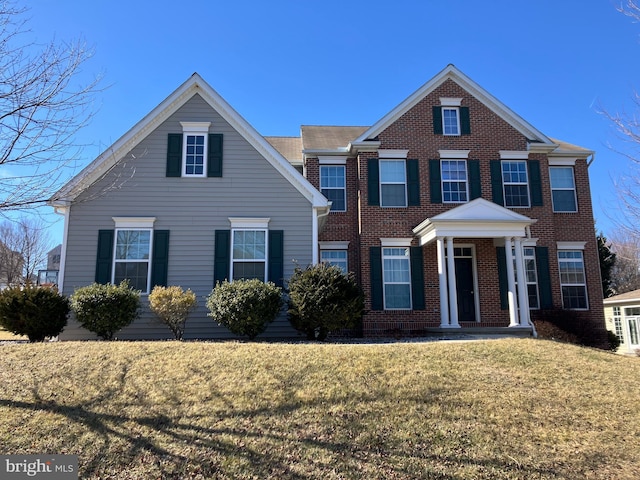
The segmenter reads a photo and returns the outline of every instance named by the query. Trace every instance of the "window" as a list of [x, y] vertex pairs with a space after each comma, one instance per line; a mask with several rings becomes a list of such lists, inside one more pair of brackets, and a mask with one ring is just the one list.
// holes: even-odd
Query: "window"
[[232, 273], [231, 278], [234, 280], [256, 278], [265, 282], [266, 276], [266, 254], [267, 250], [266, 239], [266, 230], [233, 230], [232, 251]]
[[[539, 300], [538, 285], [537, 270], [535, 252], [535, 247], [529, 247], [525, 246], [523, 249], [523, 257], [525, 268], [525, 272], [528, 296], [529, 308], [532, 309], [540, 309]], [[515, 264], [515, 250], [512, 249], [514, 262], [514, 272], [516, 276], [516, 282], [517, 280], [517, 270]]]
[[410, 254], [410, 249], [406, 247], [398, 248], [382, 248], [383, 270], [384, 300], [384, 309], [411, 309], [412, 304], [411, 295]]
[[345, 166], [339, 165], [320, 165], [320, 186], [321, 192], [328, 200], [332, 201], [331, 212], [342, 212], [346, 211], [346, 199], [345, 176]]
[[553, 212], [577, 212], [577, 205], [575, 187], [574, 174], [573, 167], [550, 167], [550, 177], [552, 196]]
[[210, 122], [181, 122], [183, 129], [182, 176], [202, 177], [206, 176], [207, 170], [208, 133]]
[[338, 267], [346, 274], [348, 271], [347, 250], [321, 250], [321, 262], [330, 264]]
[[467, 166], [466, 160], [441, 160], [441, 170], [443, 202], [468, 202], [468, 189]]
[[578, 250], [559, 250], [558, 255], [561, 287], [563, 303], [563, 308], [568, 309], [588, 309], [587, 298], [586, 281], [583, 257], [583, 252]]
[[621, 307], [613, 307], [613, 319], [614, 323], [615, 333], [620, 342], [624, 344], [624, 338], [622, 324], [621, 311]]
[[501, 162], [502, 170], [502, 176], [504, 192], [504, 206], [509, 207], [529, 207], [529, 191], [527, 173], [527, 165], [526, 161], [516, 161], [510, 160]]
[[460, 130], [459, 113], [458, 108], [446, 107], [442, 107], [442, 114], [443, 134], [455, 136], [460, 135]]
[[406, 176], [406, 160], [380, 160], [379, 164], [380, 172], [380, 205], [384, 207], [407, 207]]
[[116, 229], [116, 239], [115, 246], [113, 284], [118, 284], [125, 279], [129, 281], [131, 287], [144, 293], [148, 293], [149, 289], [150, 273], [151, 238], [152, 230], [148, 229]]

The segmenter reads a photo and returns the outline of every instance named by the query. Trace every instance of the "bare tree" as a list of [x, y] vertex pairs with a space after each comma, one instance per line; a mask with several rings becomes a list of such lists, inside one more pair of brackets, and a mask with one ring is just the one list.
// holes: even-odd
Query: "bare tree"
[[617, 237], [611, 240], [612, 249], [615, 253], [615, 263], [611, 272], [611, 276], [612, 288], [616, 294], [620, 294], [635, 290], [640, 289], [640, 237], [622, 233], [619, 233]]
[[82, 41], [71, 43], [57, 43], [53, 41], [45, 45], [38, 45], [28, 41], [24, 8], [18, 8], [12, 0], [0, 0], [0, 213], [13, 209], [22, 209], [43, 204], [71, 173], [78, 151], [74, 141], [75, 133], [88, 122], [92, 115], [92, 98], [98, 87], [99, 77], [84, 85], [78, 84], [77, 79], [85, 62], [91, 57], [91, 51], [87, 49]]
[[29, 282], [36, 283], [38, 270], [46, 266], [48, 252], [51, 248], [51, 240], [45, 225], [40, 220], [29, 218], [22, 218], [14, 222], [8, 220], [0, 224], [0, 265], [5, 266], [2, 270], [9, 285]]

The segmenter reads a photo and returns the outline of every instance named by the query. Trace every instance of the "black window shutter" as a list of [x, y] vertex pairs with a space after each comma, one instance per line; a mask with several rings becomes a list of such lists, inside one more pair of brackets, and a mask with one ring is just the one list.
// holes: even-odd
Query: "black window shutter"
[[434, 106], [433, 109], [433, 120], [434, 134], [438, 135], [442, 135], [443, 133], [442, 116], [442, 108], [439, 106]]
[[169, 244], [169, 230], [154, 230], [153, 235], [153, 247], [151, 271], [151, 288], [157, 285], [160, 286], [167, 286], [168, 268]]
[[230, 263], [230, 244], [231, 230], [216, 230], [215, 235], [214, 271], [214, 288], [218, 282], [222, 282], [229, 279]]
[[222, 177], [223, 159], [223, 134], [208, 134], [208, 150], [207, 173], [207, 177]]
[[500, 308], [504, 310], [508, 309], [508, 284], [506, 258], [506, 247], [496, 247], [497, 260], [498, 272], [499, 286], [500, 296]]
[[382, 264], [382, 251], [381, 247], [370, 247], [370, 251], [371, 299], [371, 310], [383, 310], [383, 287]]
[[540, 309], [546, 309], [553, 308], [553, 299], [551, 285], [551, 280], [549, 268], [549, 260], [548, 247], [537, 246], [535, 248], [536, 262], [538, 278], [538, 286], [540, 298]]
[[407, 171], [407, 182], [408, 202], [408, 206], [420, 206], [420, 192], [419, 169], [419, 163], [417, 159], [409, 159], [406, 161]]
[[96, 268], [95, 275], [95, 283], [106, 284], [111, 282], [111, 273], [113, 254], [114, 230], [99, 230], [97, 250]]
[[283, 238], [284, 232], [281, 230], [269, 230], [268, 263], [269, 261], [268, 270], [268, 280], [280, 287], [284, 287], [284, 251]]
[[424, 281], [423, 264], [422, 247], [410, 247], [411, 280], [412, 298], [412, 310], [425, 310]]
[[459, 107], [460, 119], [461, 135], [468, 135], [471, 133], [470, 128], [470, 122], [469, 107]]
[[540, 162], [537, 160], [528, 160], [527, 162], [531, 195], [531, 202], [532, 206], [543, 206], [542, 186], [540, 168]]
[[379, 166], [378, 159], [369, 159], [368, 162], [368, 204], [372, 206], [379, 206], [380, 204], [379, 172]]
[[441, 171], [440, 160], [434, 159], [429, 160], [429, 174], [430, 196], [431, 203], [436, 204], [442, 203], [441, 175]]
[[504, 200], [502, 179], [501, 162], [498, 160], [490, 160], [490, 169], [492, 192], [492, 198], [493, 202], [499, 205], [504, 206]]
[[468, 160], [469, 180], [469, 185], [470, 199], [472, 200], [478, 198], [480, 198], [482, 194], [481, 189], [480, 164], [480, 160]]
[[183, 134], [174, 134], [170, 133], [168, 136], [167, 159], [166, 172], [166, 177], [181, 177], [182, 171], [182, 148]]

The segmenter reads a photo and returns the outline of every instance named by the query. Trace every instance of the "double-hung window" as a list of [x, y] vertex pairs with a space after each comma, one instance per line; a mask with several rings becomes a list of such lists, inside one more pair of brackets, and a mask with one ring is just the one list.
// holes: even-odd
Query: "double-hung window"
[[409, 247], [382, 247], [384, 297], [384, 308], [388, 310], [391, 309], [412, 309], [411, 290], [410, 251]]
[[266, 280], [267, 238], [267, 230], [236, 229], [232, 231], [232, 272], [231, 277], [233, 280], [257, 278], [262, 281]]
[[124, 280], [128, 280], [131, 287], [144, 293], [148, 293], [150, 277], [151, 239], [152, 233], [152, 229], [116, 229], [116, 235], [114, 261], [114, 268], [113, 283], [118, 284]]
[[345, 165], [320, 165], [320, 188], [321, 192], [328, 200], [332, 201], [331, 212], [346, 212], [346, 190]]
[[447, 202], [454, 203], [467, 202], [469, 197], [468, 189], [467, 160], [441, 160], [442, 199], [446, 204]]
[[504, 194], [504, 205], [507, 207], [529, 207], [530, 205], [527, 169], [527, 163], [523, 160], [503, 160], [501, 163]]
[[574, 171], [572, 166], [553, 166], [549, 169], [552, 195], [553, 212], [577, 212], [576, 190], [575, 188]]
[[558, 257], [561, 288], [563, 304], [563, 308], [568, 309], [588, 309], [586, 279], [583, 255], [583, 251], [579, 250], [558, 250]]
[[380, 173], [380, 205], [384, 207], [407, 207], [407, 189], [406, 160], [399, 160], [381, 159], [379, 163]]
[[443, 134], [446, 136], [455, 136], [460, 135], [460, 128], [459, 109], [456, 107], [443, 107], [442, 112]]
[[330, 265], [339, 267], [345, 275], [348, 271], [347, 250], [321, 250], [321, 262], [326, 263]]

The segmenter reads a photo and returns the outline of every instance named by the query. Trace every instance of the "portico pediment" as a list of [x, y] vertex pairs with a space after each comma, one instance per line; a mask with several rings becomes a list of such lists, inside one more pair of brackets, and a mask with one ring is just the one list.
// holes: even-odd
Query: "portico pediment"
[[433, 241], [438, 237], [477, 238], [524, 237], [526, 233], [526, 228], [537, 221], [484, 199], [478, 198], [435, 216], [426, 219], [412, 230], [420, 240], [420, 245], [424, 245]]

